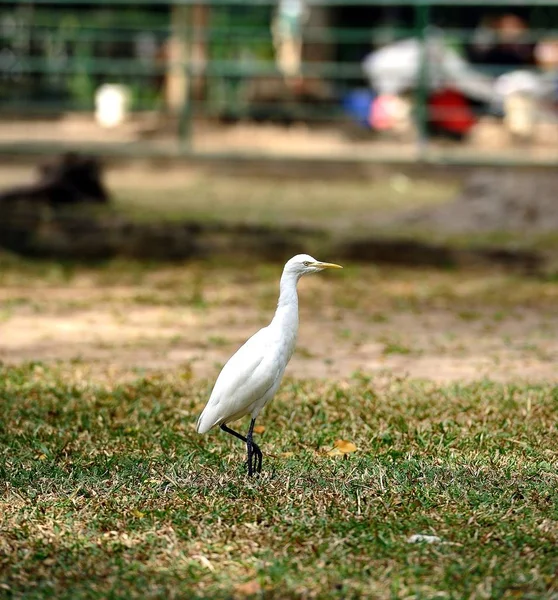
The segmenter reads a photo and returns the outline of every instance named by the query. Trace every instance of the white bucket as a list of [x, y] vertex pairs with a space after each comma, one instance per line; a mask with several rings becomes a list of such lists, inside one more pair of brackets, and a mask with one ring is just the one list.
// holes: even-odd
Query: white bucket
[[95, 117], [98, 124], [103, 127], [108, 128], [116, 127], [124, 122], [128, 113], [130, 101], [130, 95], [127, 86], [116, 84], [104, 84], [97, 89], [95, 96]]

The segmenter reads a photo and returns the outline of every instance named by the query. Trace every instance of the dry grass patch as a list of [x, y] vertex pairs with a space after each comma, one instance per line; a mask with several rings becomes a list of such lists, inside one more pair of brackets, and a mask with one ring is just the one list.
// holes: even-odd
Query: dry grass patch
[[[298, 351], [287, 372], [298, 377], [348, 377], [357, 370], [376, 375], [384, 371], [442, 382], [478, 379], [486, 376], [503, 381], [554, 381], [558, 344], [556, 337], [558, 286], [552, 281], [486, 271], [444, 271], [348, 265], [341, 272], [310, 277], [300, 282], [301, 325]], [[199, 262], [168, 266], [117, 260], [97, 267], [0, 259], [0, 360], [15, 364], [35, 359], [48, 362], [76, 360], [82, 365], [96, 365], [101, 373], [108, 364], [122, 371], [172, 369], [188, 365], [196, 376], [213, 377], [220, 366], [249, 335], [268, 322], [276, 305], [280, 264]]]

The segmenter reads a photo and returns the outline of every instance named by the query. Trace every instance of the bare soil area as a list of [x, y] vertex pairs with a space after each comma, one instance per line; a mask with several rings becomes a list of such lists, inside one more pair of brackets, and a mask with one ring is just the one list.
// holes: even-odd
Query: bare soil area
[[[556, 284], [519, 282], [502, 275], [415, 272], [383, 273], [367, 267], [338, 278], [316, 276], [300, 282], [301, 316], [298, 349], [287, 371], [293, 377], [346, 378], [357, 372], [373, 376], [384, 372], [441, 382], [487, 378], [502, 380], [556, 380], [558, 315], [550, 307], [558, 291]], [[275, 304], [278, 267], [268, 267], [258, 273], [210, 268], [208, 273], [199, 264], [196, 268], [154, 270], [133, 283], [103, 282], [102, 276], [78, 275], [65, 285], [53, 285], [40, 280], [21, 285], [14, 283], [0, 288], [0, 360], [10, 364], [25, 361], [76, 361], [103, 370], [126, 371], [172, 369], [191, 369], [195, 376], [212, 377], [240, 344], [271, 318]]]
[[[197, 119], [191, 125], [189, 148], [200, 154], [250, 154], [280, 158], [298, 156], [318, 158], [367, 159], [375, 160], [378, 156], [397, 163], [414, 162], [420, 154], [417, 137], [412, 130], [401, 134], [373, 135], [364, 130], [355, 130], [355, 126], [349, 120], [318, 126], [298, 123], [288, 126], [247, 122], [226, 126], [211, 120]], [[95, 121], [93, 113], [68, 113], [56, 119], [9, 117], [0, 120], [0, 144], [9, 149], [12, 145], [47, 148], [50, 144], [83, 149], [84, 145], [109, 147], [127, 145], [136, 149], [170, 156], [179, 154], [181, 146], [177, 133], [178, 123], [167, 123], [154, 113], [138, 113], [121, 125], [112, 129], [101, 128]], [[537, 126], [533, 140], [528, 144], [514, 140], [501, 124], [488, 117], [478, 123], [469, 139], [460, 143], [434, 138], [428, 144], [429, 156], [434, 159], [493, 160], [495, 155], [500, 159], [522, 162], [532, 160], [549, 161], [549, 155], [556, 147], [558, 132], [555, 123], [542, 123]]]

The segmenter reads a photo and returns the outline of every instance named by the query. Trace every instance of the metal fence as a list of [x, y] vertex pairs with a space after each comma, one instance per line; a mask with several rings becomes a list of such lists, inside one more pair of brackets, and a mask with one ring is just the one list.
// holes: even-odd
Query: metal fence
[[67, 148], [134, 155], [280, 157], [375, 161], [418, 161], [478, 163], [557, 164], [558, 153], [558, 1], [532, 2], [467, 1], [397, 2], [386, 0], [309, 0], [300, 14], [283, 0], [208, 0], [204, 2], [164, 2], [152, 0], [45, 1], [19, 2], [0, 0], [0, 151], [16, 153], [50, 152]]

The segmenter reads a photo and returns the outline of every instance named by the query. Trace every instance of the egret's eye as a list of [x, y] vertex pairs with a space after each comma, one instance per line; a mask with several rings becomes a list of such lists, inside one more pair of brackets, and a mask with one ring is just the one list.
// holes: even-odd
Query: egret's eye
[[309, 266], [311, 263], [308, 261], [304, 261], [303, 264], [305, 266]]

